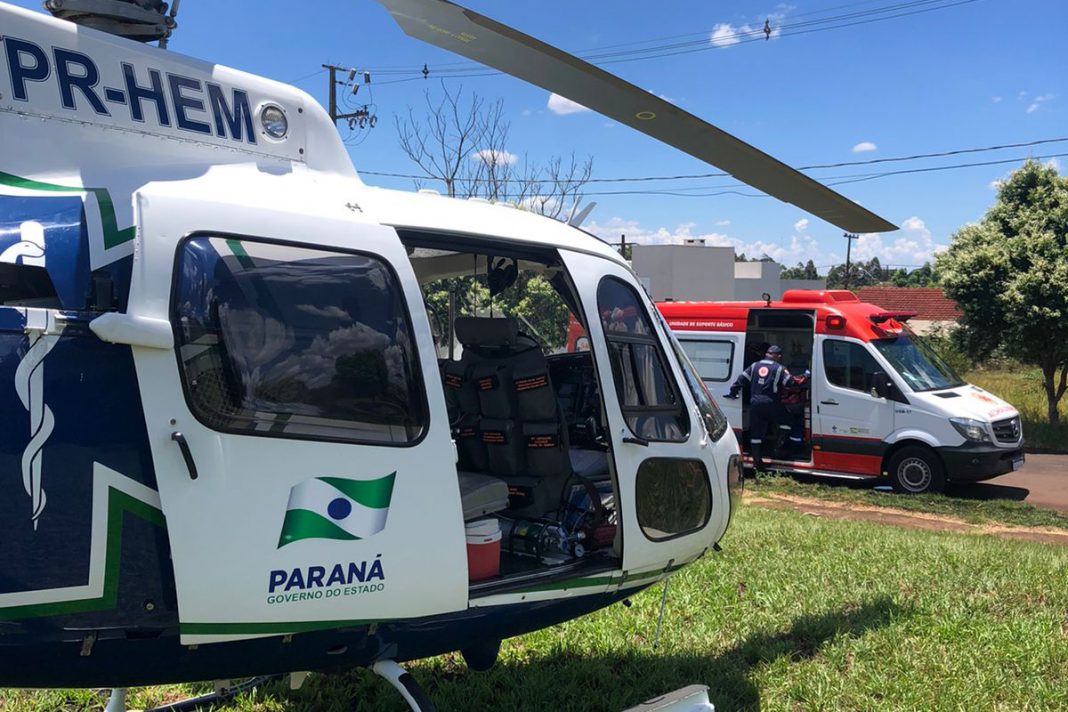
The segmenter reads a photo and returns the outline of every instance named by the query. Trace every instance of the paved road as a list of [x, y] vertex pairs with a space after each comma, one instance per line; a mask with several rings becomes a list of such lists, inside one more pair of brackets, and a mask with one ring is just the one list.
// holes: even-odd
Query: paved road
[[1017, 472], [1004, 475], [984, 482], [968, 484], [950, 484], [946, 494], [968, 498], [983, 499], [1003, 498], [1024, 501], [1038, 507], [1054, 509], [1068, 513], [1068, 455], [1050, 455], [1026, 454], [1026, 464]]

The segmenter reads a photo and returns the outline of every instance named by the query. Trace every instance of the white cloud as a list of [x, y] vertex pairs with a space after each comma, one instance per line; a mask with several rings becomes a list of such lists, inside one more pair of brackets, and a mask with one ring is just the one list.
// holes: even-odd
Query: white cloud
[[[825, 266], [844, 262], [845, 256], [836, 250], [829, 250], [813, 235], [795, 225], [796, 232], [785, 239], [774, 241], [757, 240], [746, 241], [718, 231], [702, 232], [696, 229], [696, 223], [683, 223], [672, 228], [664, 227], [649, 228], [635, 221], [616, 216], [602, 223], [592, 222], [586, 225], [585, 229], [610, 243], [619, 243], [621, 233], [626, 235], [627, 243], [646, 244], [681, 244], [688, 239], [703, 239], [708, 246], [727, 246], [751, 258], [765, 255], [788, 267], [811, 260], [825, 271]], [[875, 256], [885, 265], [921, 265], [949, 247], [935, 240], [921, 218], [914, 216], [904, 221], [899, 232], [883, 235], [875, 233], [862, 234], [853, 246], [852, 255], [854, 260], [869, 260]]]
[[494, 165], [501, 166], [514, 164], [519, 159], [516, 155], [504, 150], [482, 149], [471, 154], [471, 160], [480, 161], [487, 165]]
[[554, 212], [560, 204], [560, 200], [557, 197], [545, 196], [543, 197], [526, 197], [519, 202], [520, 206], [529, 211], [539, 214], [548, 214]]
[[521, 112], [521, 116], [526, 117], [531, 116], [533, 112], [529, 109], [523, 109]]
[[754, 22], [753, 24], [745, 23], [736, 26], [729, 23], [718, 23], [714, 26], [709, 38], [710, 44], [716, 47], [727, 47], [739, 43], [744, 39], [769, 37], [776, 40], [780, 35], [782, 21], [795, 6], [780, 3], [772, 13], [767, 13], [764, 17], [770, 28], [770, 35], [765, 35], [765, 21]]
[[625, 234], [628, 243], [647, 244], [681, 244], [688, 239], [702, 239], [707, 246], [733, 247], [736, 253], [743, 253], [749, 257], [758, 257], [765, 255], [788, 266], [811, 259], [818, 253], [819, 247], [815, 239], [808, 235], [793, 235], [787, 243], [769, 242], [761, 240], [747, 242], [720, 232], [695, 232], [696, 223], [683, 223], [672, 229], [662, 227], [651, 229], [642, 226], [636, 221], [614, 217], [604, 223], [592, 222], [584, 226], [586, 230], [611, 243], [619, 243], [621, 234]]
[[728, 219], [722, 219], [724, 220], [719, 220], [712, 223], [716, 226], [720, 227], [725, 226], [729, 226], [732, 222]]
[[741, 41], [738, 36], [739, 32], [735, 27], [728, 23], [718, 23], [713, 27], [713, 31], [710, 35], [710, 43], [717, 47], [724, 47], [736, 44]]
[[[948, 245], [935, 242], [930, 231], [921, 218], [913, 216], [903, 222], [899, 233], [892, 233], [885, 236], [878, 233], [861, 234], [853, 249], [854, 258], [860, 260], [869, 260], [875, 256], [885, 265], [919, 265], [933, 260], [934, 256], [948, 249]], [[889, 235], [899, 235], [888, 243]]]
[[1001, 96], [993, 96], [992, 98], [992, 102], [995, 103], [999, 103], [1003, 100]]
[[795, 223], [794, 226], [795, 231], [802, 232], [807, 229], [810, 222], [807, 218], [802, 218]]
[[589, 109], [571, 100], [552, 92], [548, 100], [547, 105], [549, 110], [558, 115], [565, 115], [590, 111]]
[[1055, 170], [1059, 173], [1061, 169], [1061, 165], [1059, 159], [1055, 157], [1048, 160], [1044, 165]]
[[1022, 101], [1027, 100], [1029, 103], [1026, 109], [1026, 113], [1030, 114], [1036, 112], [1045, 103], [1055, 98], [1056, 95], [1052, 93], [1031, 96], [1028, 91], [1020, 91], [1017, 96], [1018, 101]]
[[853, 146], [852, 151], [854, 153], [870, 152], [877, 150], [877, 146], [874, 142], [865, 141], [857, 144]]

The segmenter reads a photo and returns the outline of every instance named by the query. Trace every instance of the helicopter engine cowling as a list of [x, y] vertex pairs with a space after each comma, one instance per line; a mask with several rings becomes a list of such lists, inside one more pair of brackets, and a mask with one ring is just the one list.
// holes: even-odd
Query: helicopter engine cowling
[[44, 6], [54, 16], [81, 25], [126, 38], [143, 42], [166, 41], [177, 26], [175, 19], [178, 3], [176, 1], [170, 15], [168, 3], [158, 0], [46, 0]]

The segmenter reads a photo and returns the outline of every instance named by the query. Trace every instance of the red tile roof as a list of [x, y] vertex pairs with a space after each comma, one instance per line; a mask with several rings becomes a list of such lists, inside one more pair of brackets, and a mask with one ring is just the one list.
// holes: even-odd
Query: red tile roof
[[963, 315], [956, 302], [946, 297], [942, 289], [934, 288], [862, 287], [857, 293], [859, 300], [875, 304], [889, 311], [906, 311], [917, 312], [915, 319], [927, 321], [956, 321]]

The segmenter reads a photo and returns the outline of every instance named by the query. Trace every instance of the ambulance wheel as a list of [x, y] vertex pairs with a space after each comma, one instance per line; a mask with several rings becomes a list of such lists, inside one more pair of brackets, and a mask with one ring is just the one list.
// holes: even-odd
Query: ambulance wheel
[[927, 448], [918, 446], [907, 446], [894, 453], [890, 460], [888, 468], [894, 491], [908, 494], [937, 493], [942, 491], [945, 485], [945, 476], [942, 464], [936, 453]]

